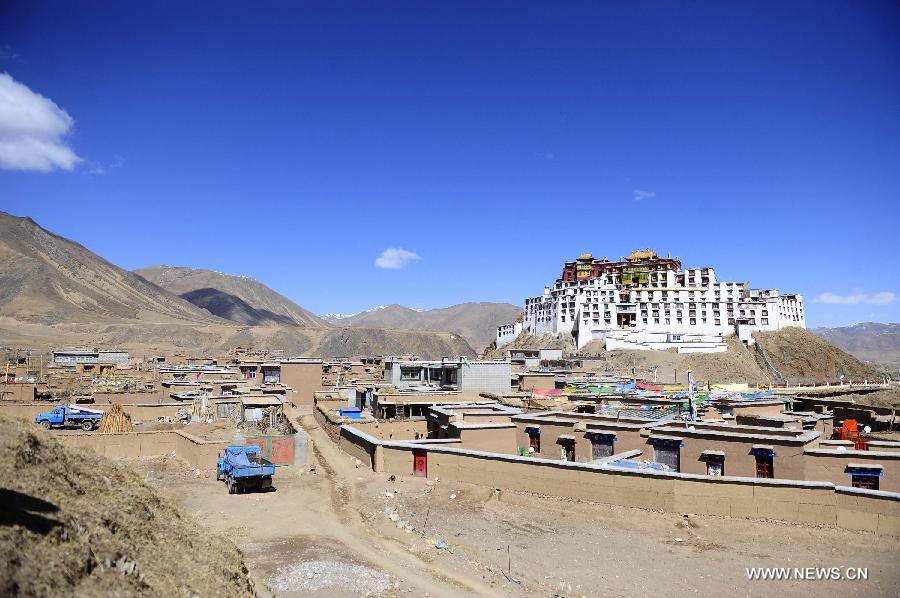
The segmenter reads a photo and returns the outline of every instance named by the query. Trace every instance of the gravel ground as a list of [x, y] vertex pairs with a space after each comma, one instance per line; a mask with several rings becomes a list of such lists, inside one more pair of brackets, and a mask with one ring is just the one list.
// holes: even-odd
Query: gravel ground
[[313, 592], [325, 590], [353, 595], [372, 596], [381, 594], [398, 586], [389, 575], [364, 566], [337, 561], [314, 560], [299, 563], [279, 568], [276, 574], [266, 581], [268, 586], [276, 593], [289, 592]]

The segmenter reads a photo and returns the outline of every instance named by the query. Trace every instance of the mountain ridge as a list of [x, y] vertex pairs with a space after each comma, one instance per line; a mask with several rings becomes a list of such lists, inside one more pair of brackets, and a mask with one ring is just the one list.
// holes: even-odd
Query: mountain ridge
[[134, 270], [135, 274], [183, 298], [214, 315], [239, 324], [254, 325], [278, 324], [305, 327], [329, 327], [326, 323], [309, 311], [263, 283], [251, 277], [228, 274], [212, 270], [177, 266], [157, 265]]
[[218, 318], [143, 278], [123, 269], [95, 254], [81, 244], [46, 230], [30, 218], [0, 211], [0, 313], [14, 318], [51, 325], [72, 322], [90, 322], [110, 320], [131, 319], [150, 321], [188, 321], [202, 323], [221, 322]]
[[515, 321], [521, 313], [521, 309], [511, 304], [499, 302], [466, 302], [442, 308], [427, 309], [416, 309], [397, 304], [377, 307], [344, 317], [330, 317], [325, 320], [335, 326], [354, 328], [355, 327], [392, 328], [454, 333], [462, 336], [471, 344], [482, 348], [494, 341], [497, 326]]
[[900, 323], [861, 322], [850, 326], [813, 328], [810, 330], [830, 343], [865, 361], [880, 365], [897, 374], [900, 369]]

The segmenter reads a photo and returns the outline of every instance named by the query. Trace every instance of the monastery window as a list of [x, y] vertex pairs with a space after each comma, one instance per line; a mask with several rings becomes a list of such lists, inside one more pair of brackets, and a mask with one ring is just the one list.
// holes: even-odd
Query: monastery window
[[724, 466], [725, 458], [724, 454], [720, 454], [711, 452], [704, 452], [700, 458], [706, 462], [706, 475], [711, 476], [724, 476]]
[[755, 462], [756, 478], [774, 478], [774, 458], [775, 454], [773, 450], [765, 448], [754, 448], [753, 451]]
[[762, 316], [768, 316], [768, 310], [762, 310]]
[[693, 319], [693, 317], [690, 321], [690, 325], [696, 325], [696, 319]]
[[768, 318], [762, 318], [761, 320], [761, 324], [764, 325], [768, 325], [769, 321], [768, 322]]
[[673, 471], [680, 472], [680, 447], [681, 443], [677, 441], [659, 440], [654, 443], [654, 461], [667, 466]]
[[719, 319], [715, 319], [715, 326], [720, 326], [721, 324], [721, 320]]
[[732, 318], [728, 318], [728, 325], [733, 325], [734, 323], [734, 319]]
[[852, 487], [873, 490], [879, 490], [879, 478], [877, 477], [865, 475], [866, 476], [857, 475], [853, 475], [851, 479]]
[[421, 376], [420, 369], [418, 368], [400, 367], [401, 374], [400, 379], [403, 380], [419, 380]]
[[613, 444], [615, 440], [615, 436], [604, 434], [589, 434], [591, 442], [592, 453], [591, 454], [592, 460], [602, 459], [613, 455], [614, 451]]
[[672, 324], [671, 323], [670, 317], [665, 319], [665, 324], [668, 325]]
[[574, 438], [559, 438], [558, 441], [561, 447], [561, 460], [571, 462], [575, 462], [575, 445]]
[[526, 428], [529, 438], [529, 452], [534, 453], [540, 453], [541, 449], [540, 438], [541, 440], [540, 431], [538, 428]]
[[656, 324], [660, 324], [660, 320], [658, 317], [654, 319], [654, 323]]
[[863, 466], [848, 466], [847, 471], [851, 476], [851, 487], [873, 490], [879, 490], [879, 479], [883, 474], [883, 468], [880, 466], [873, 466], [869, 467]]

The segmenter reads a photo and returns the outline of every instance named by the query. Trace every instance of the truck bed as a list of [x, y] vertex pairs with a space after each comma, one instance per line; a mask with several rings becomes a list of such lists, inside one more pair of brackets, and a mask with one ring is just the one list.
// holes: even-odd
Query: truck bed
[[233, 467], [230, 472], [231, 476], [236, 479], [239, 478], [253, 477], [270, 476], [274, 475], [275, 471], [275, 465], [259, 465], [257, 466], [249, 466]]

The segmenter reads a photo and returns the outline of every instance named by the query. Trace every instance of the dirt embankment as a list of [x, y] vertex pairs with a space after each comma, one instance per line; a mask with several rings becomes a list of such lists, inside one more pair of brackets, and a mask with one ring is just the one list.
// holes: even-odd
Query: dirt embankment
[[607, 351], [601, 341], [593, 341], [576, 353], [570, 339], [563, 339], [548, 335], [539, 337], [523, 334], [512, 343], [490, 353], [485, 357], [502, 358], [510, 348], [562, 348], [569, 357], [579, 356], [599, 360], [600, 365], [593, 368], [600, 372], [621, 376], [631, 376], [633, 372], [640, 377], [652, 379], [655, 371], [658, 382], [686, 381], [686, 368], [691, 365], [696, 380], [723, 383], [747, 382], [752, 383], [784, 383], [837, 381], [842, 374], [847, 379], [876, 381], [880, 379], [880, 372], [807, 330], [796, 328], [787, 328], [777, 332], [753, 333], [759, 347], [743, 345], [735, 336], [726, 337], [728, 352], [709, 354], [679, 354], [674, 350], [661, 351], [649, 350], [640, 351], [626, 350]]
[[251, 596], [255, 593], [241, 554], [233, 544], [201, 527], [198, 522], [164, 499], [127, 466], [111, 462], [89, 451], [64, 447], [52, 434], [15, 419], [0, 415], [0, 595], [50, 596], [65, 595]]

